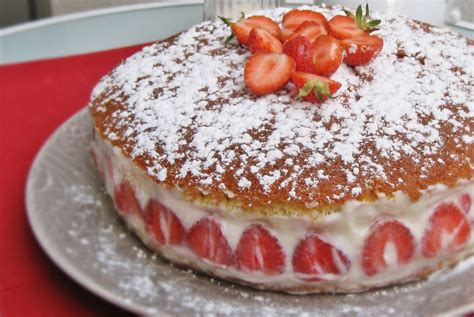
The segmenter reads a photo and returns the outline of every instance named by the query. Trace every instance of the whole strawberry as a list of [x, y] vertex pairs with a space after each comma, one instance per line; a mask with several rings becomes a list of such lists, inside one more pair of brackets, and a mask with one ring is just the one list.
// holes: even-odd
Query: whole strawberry
[[344, 62], [348, 65], [353, 66], [359, 66], [368, 64], [372, 60], [380, 53], [383, 47], [383, 39], [377, 36], [369, 35], [364, 34], [364, 35], [348, 39], [343, 40], [339, 41], [344, 48], [345, 52]]
[[334, 37], [338, 39], [346, 39], [367, 34], [377, 29], [378, 26], [381, 22], [381, 20], [370, 20], [369, 8], [366, 4], [366, 10], [365, 15], [363, 15], [362, 6], [359, 5], [356, 11], [355, 15], [349, 11], [345, 10], [346, 16], [338, 15], [333, 17], [328, 23], [329, 34]]
[[303, 99], [310, 102], [317, 103], [321, 103], [328, 99], [333, 98], [333, 94], [342, 86], [339, 82], [323, 77], [308, 73], [300, 72], [294, 72], [291, 79], [296, 88], [298, 92], [297, 99]]

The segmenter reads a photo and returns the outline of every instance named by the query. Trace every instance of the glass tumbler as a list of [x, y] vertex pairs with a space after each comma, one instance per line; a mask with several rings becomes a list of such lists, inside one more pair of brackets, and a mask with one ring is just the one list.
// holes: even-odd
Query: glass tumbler
[[284, 0], [204, 0], [204, 7], [203, 14], [204, 20], [210, 20], [214, 21], [220, 16], [228, 18], [235, 18], [240, 16], [241, 12], [243, 12], [246, 14], [257, 10], [275, 8], [284, 5]]

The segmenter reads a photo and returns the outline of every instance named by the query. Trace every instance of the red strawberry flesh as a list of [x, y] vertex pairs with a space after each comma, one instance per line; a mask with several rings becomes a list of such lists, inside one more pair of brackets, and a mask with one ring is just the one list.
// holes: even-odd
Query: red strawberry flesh
[[294, 28], [283, 28], [282, 30], [281, 28], [280, 38], [282, 42], [285, 42], [293, 33], [296, 29]]
[[435, 210], [430, 219], [422, 241], [422, 254], [428, 258], [432, 258], [444, 253], [451, 253], [461, 250], [467, 243], [470, 237], [471, 229], [465, 216], [461, 210], [453, 203], [441, 203]]
[[365, 274], [371, 276], [383, 271], [390, 267], [402, 265], [408, 263], [414, 254], [415, 248], [415, 241], [413, 236], [408, 228], [398, 221], [393, 219], [379, 221], [371, 227], [369, 235], [365, 241], [362, 258], [362, 267]]
[[246, 272], [253, 272], [257, 271], [269, 275], [273, 275], [283, 273], [285, 266], [285, 255], [277, 238], [270, 233], [263, 225], [255, 224], [246, 228], [241, 237], [236, 249], [234, 257], [234, 265], [240, 270]]
[[322, 25], [326, 25], [327, 21], [325, 17], [320, 13], [315, 11], [309, 10], [301, 10], [295, 9], [288, 12], [284, 15], [282, 19], [282, 23], [284, 28], [292, 28], [294, 29], [298, 27], [306, 21], [314, 22]]
[[307, 38], [309, 42], [313, 42], [315, 39], [321, 35], [327, 34], [327, 31], [325, 26], [314, 22], [308, 21], [306, 21], [297, 28], [286, 40], [288, 41], [298, 36], [303, 36]]
[[292, 261], [293, 261], [293, 268], [298, 277], [306, 281], [313, 282], [327, 279], [329, 274], [334, 275], [344, 275], [349, 271], [351, 264], [349, 259], [344, 253], [317, 234], [310, 234], [305, 237], [298, 245], [295, 250]]
[[190, 228], [187, 234], [187, 240], [191, 249], [197, 256], [214, 262], [221, 265], [230, 265], [232, 261], [232, 252], [226, 239], [222, 232], [220, 225], [215, 219], [208, 217], [199, 220]]
[[344, 61], [347, 65], [354, 66], [359, 66], [368, 64], [371, 61], [380, 53], [383, 47], [383, 39], [377, 36], [364, 35], [348, 39], [343, 40], [339, 43], [344, 47], [345, 53]]
[[311, 43], [305, 37], [301, 36], [297, 36], [290, 40], [285, 42], [283, 48], [283, 52], [289, 56], [293, 58], [296, 64], [296, 70], [304, 72], [313, 72], [312, 56]]
[[338, 39], [346, 39], [366, 34], [363, 30], [358, 27], [356, 23], [351, 17], [338, 15], [332, 18], [332, 19], [328, 21], [328, 31], [330, 35]]
[[329, 77], [338, 69], [342, 62], [343, 56], [343, 48], [336, 39], [328, 35], [321, 35], [313, 42], [312, 47], [312, 56], [313, 72], [318, 75]]
[[116, 205], [120, 212], [127, 214], [132, 214], [141, 215], [142, 211], [141, 207], [136, 197], [135, 192], [128, 181], [125, 180], [115, 188], [114, 193], [114, 200]]
[[255, 28], [250, 31], [248, 43], [249, 48], [252, 53], [282, 53], [283, 49], [283, 46], [279, 39], [269, 32], [263, 29]]
[[472, 203], [471, 195], [470, 197], [469, 193], [463, 193], [460, 198], [460, 202], [462, 210], [467, 214], [467, 212], [468, 214], [471, 207]]
[[242, 45], [247, 46], [248, 44], [249, 35], [252, 29], [257, 28], [264, 29], [273, 34], [275, 37], [280, 38], [280, 29], [277, 23], [267, 17], [263, 16], [252, 16], [232, 24], [231, 30], [236, 36], [239, 41]]
[[169, 209], [155, 200], [151, 199], [148, 203], [145, 209], [145, 220], [147, 228], [161, 244], [180, 245], [184, 239], [185, 235], [185, 230], [181, 222], [174, 212]]
[[248, 88], [256, 95], [261, 96], [279, 91], [287, 85], [295, 68], [295, 63], [292, 58], [284, 54], [272, 53], [266, 54], [256, 54], [250, 57], [245, 66], [244, 71], [244, 80]]

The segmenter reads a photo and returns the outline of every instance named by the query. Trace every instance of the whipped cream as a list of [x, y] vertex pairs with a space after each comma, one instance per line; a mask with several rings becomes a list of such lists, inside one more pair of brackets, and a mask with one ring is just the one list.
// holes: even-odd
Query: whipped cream
[[[319, 291], [339, 292], [360, 290], [388, 285], [397, 282], [409, 280], [455, 262], [468, 255], [474, 253], [474, 235], [472, 234], [465, 248], [458, 252], [429, 259], [423, 257], [421, 253], [421, 241], [434, 209], [442, 202], [452, 202], [459, 206], [459, 198], [464, 193], [474, 194], [474, 181], [465, 181], [452, 188], [442, 185], [434, 186], [424, 191], [420, 199], [412, 202], [404, 193], [397, 193], [393, 198], [387, 198], [381, 195], [376, 201], [350, 201], [344, 204], [340, 211], [331, 213], [316, 220], [305, 216], [294, 216], [290, 217], [276, 216], [260, 217], [244, 211], [230, 210], [223, 205], [210, 208], [187, 199], [179, 189], [166, 188], [154, 182], [130, 160], [123, 155], [120, 149], [97, 137], [91, 145], [100, 169], [104, 175], [107, 191], [113, 196], [114, 188], [126, 179], [135, 191], [138, 200], [143, 210], [150, 199], [156, 200], [173, 211], [187, 230], [202, 217], [210, 216], [219, 221], [221, 229], [231, 248], [234, 252], [244, 230], [251, 224], [261, 223], [278, 239], [284, 251], [286, 263], [284, 272], [279, 275], [265, 275], [261, 273], [242, 272], [231, 266], [220, 266], [208, 260], [197, 257], [185, 244], [177, 246], [162, 245], [147, 232], [142, 217], [121, 214], [125, 221], [141, 238], [144, 242], [163, 256], [173, 262], [197, 269], [225, 279], [238, 280], [259, 288], [284, 290], [290, 292], [301, 293]], [[361, 264], [363, 245], [372, 225], [382, 218], [389, 218], [398, 220], [410, 230], [416, 242], [415, 254], [408, 264], [399, 265], [394, 244], [386, 243], [383, 256], [388, 265], [387, 269], [373, 276], [367, 276], [363, 271]], [[292, 256], [296, 247], [306, 234], [315, 232], [328, 242], [343, 252], [350, 260], [351, 264], [347, 273], [341, 275], [325, 274], [323, 281], [309, 282], [302, 279], [302, 274], [293, 271]], [[472, 226], [474, 222], [473, 206], [467, 213]], [[340, 260], [341, 273], [347, 270]], [[336, 264], [339, 257], [335, 254]]]

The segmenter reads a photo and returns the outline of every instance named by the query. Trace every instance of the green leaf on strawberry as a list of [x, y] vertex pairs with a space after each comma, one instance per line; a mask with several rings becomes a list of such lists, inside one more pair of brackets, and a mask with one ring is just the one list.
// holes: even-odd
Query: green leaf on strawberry
[[[217, 17], [226, 25], [232, 28], [232, 27], [234, 23], [228, 18], [227, 18], [219, 16]], [[227, 37], [225, 41], [225, 45], [226, 45], [235, 37], [235, 33], [232, 31], [231, 30], [231, 34]], [[244, 12], [241, 12], [241, 15], [238, 21], [237, 22], [241, 21], [241, 20], [245, 19], [245, 15]]]
[[360, 5], [357, 7], [355, 16], [352, 12], [351, 12], [347, 10], [343, 10], [347, 16], [353, 19], [356, 23], [359, 28], [366, 32], [371, 32], [376, 30], [379, 28], [377, 27], [381, 22], [381, 20], [377, 19], [373, 20], [370, 20], [370, 18], [369, 7], [367, 3], [366, 6], [365, 15], [363, 12], [362, 6]]
[[324, 82], [316, 79], [312, 79], [307, 81], [305, 85], [299, 90], [299, 95], [298, 93], [297, 99], [302, 99], [302, 98], [307, 96], [312, 92], [313, 92], [315, 96], [319, 101], [323, 102], [325, 100], [324, 96], [331, 99], [335, 98], [331, 95], [328, 82]]

